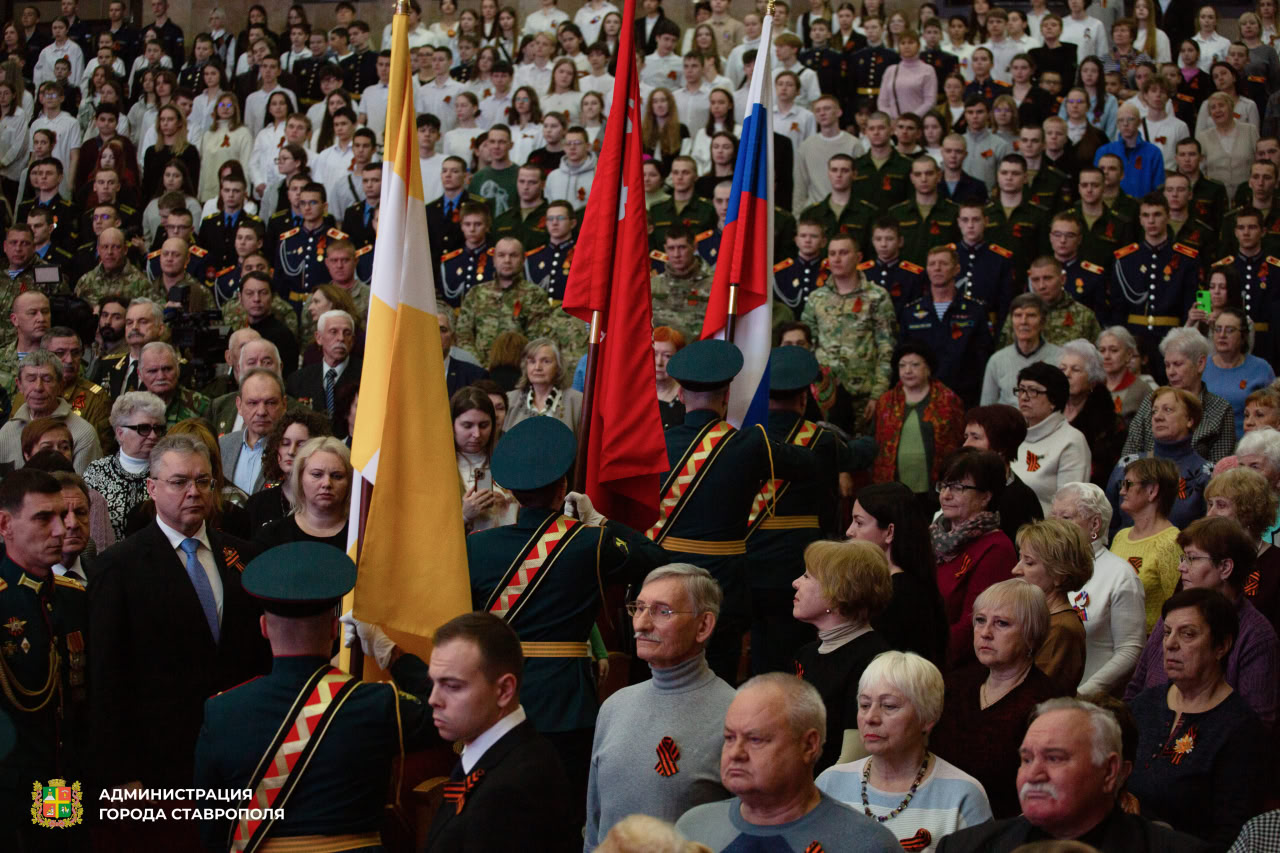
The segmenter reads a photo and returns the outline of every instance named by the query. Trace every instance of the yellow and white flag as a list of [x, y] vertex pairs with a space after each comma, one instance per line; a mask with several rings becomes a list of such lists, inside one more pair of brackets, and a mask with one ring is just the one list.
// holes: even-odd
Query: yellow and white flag
[[[405, 634], [429, 638], [436, 627], [472, 607], [451, 420], [440, 340], [419, 160], [408, 42], [408, 15], [397, 14], [393, 17], [391, 70], [387, 108], [382, 189], [360, 394], [350, 456], [355, 469], [348, 552], [354, 559], [359, 545], [358, 575], [354, 603], [356, 618]], [[360, 518], [363, 504], [370, 503], [361, 543]]]

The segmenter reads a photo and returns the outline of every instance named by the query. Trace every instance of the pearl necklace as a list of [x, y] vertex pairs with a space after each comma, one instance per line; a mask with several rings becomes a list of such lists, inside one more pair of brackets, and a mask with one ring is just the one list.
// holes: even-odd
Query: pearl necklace
[[861, 787], [861, 801], [866, 815], [882, 823], [886, 822], [897, 816], [906, 808], [917, 791], [925, 775], [931, 756], [927, 749], [924, 758], [918, 773], [905, 798], [898, 806], [885, 815], [874, 815], [870, 808], [867, 791], [872, 761], [871, 756], [867, 759], [862, 776]]

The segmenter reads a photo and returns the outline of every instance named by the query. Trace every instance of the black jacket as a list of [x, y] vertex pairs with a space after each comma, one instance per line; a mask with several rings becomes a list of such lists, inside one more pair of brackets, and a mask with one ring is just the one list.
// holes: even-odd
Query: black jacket
[[[323, 360], [301, 368], [290, 375], [285, 383], [288, 395], [298, 400], [301, 404], [321, 413], [327, 413], [323, 374], [325, 367]], [[353, 354], [348, 357], [348, 365], [337, 379], [335, 388], [360, 381], [362, 361], [358, 355]], [[346, 438], [348, 434], [345, 422], [345, 412], [336, 414], [332, 426], [335, 437]]]
[[[1205, 843], [1189, 835], [1177, 832], [1138, 816], [1125, 814], [1117, 808], [1098, 826], [1081, 838], [1102, 853], [1201, 853], [1210, 849]], [[1008, 853], [1023, 844], [1043, 840], [1052, 840], [1050, 836], [1030, 824], [1024, 816], [1015, 818], [988, 822], [956, 832], [941, 839], [937, 853]]]
[[489, 374], [486, 370], [478, 365], [455, 358], [450, 358], [446, 376], [447, 393], [450, 398], [457, 390], [470, 385], [478, 380], [488, 378]]

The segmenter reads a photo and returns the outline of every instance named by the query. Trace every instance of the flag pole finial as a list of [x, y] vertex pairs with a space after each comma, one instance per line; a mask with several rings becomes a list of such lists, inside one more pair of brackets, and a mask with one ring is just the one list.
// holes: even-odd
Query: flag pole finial
[[[400, 15], [408, 15], [410, 12], [410, 5], [408, 0], [395, 0], [393, 7], [393, 14]], [[769, 5], [772, 6], [772, 1]]]
[[772, 16], [775, 6], [775, 0], [768, 0], [766, 8], [766, 14]]

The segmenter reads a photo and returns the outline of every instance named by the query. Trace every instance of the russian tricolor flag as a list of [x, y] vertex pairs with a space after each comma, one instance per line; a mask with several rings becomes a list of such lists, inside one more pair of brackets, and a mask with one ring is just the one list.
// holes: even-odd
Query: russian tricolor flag
[[727, 420], [738, 428], [766, 422], [768, 407], [768, 364], [772, 341], [772, 280], [774, 223], [772, 195], [774, 183], [772, 109], [774, 80], [771, 71], [772, 16], [765, 16], [760, 41], [761, 47], [754, 67], [726, 217], [712, 289], [701, 334], [702, 338], [729, 338], [730, 314], [736, 315], [731, 338], [744, 356], [744, 367], [730, 387]]

